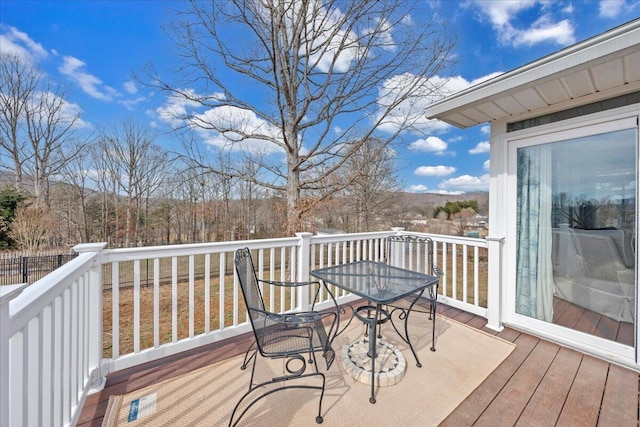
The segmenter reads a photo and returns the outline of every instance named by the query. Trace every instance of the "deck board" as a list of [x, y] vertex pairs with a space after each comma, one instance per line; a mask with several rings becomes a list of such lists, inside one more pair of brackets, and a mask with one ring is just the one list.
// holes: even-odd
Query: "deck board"
[[538, 386], [519, 419], [516, 425], [524, 427], [533, 426], [545, 427], [555, 424], [561, 412], [582, 359], [582, 354], [573, 350], [565, 348], [561, 348], [548, 371]]
[[538, 339], [528, 335], [518, 335], [515, 341], [516, 347], [509, 357], [476, 389], [459, 405], [457, 409], [446, 418], [441, 424], [441, 426], [448, 427], [452, 427], [472, 425], [482, 414], [522, 365], [538, 342]]
[[[638, 372], [623, 368], [507, 327], [498, 333], [487, 328], [485, 319], [440, 303], [437, 315], [451, 318], [515, 343], [516, 347], [509, 357], [444, 420], [441, 426], [502, 426], [515, 425], [530, 426], [577, 425], [586, 427], [593, 426], [638, 426], [639, 399], [638, 394], [640, 379]], [[101, 392], [88, 396], [77, 425], [83, 427], [100, 427], [110, 394], [119, 394], [150, 385], [159, 380], [173, 377], [243, 353], [252, 340], [251, 333], [115, 373], [108, 377], [106, 386]], [[603, 316], [597, 320], [586, 311], [578, 319], [576, 328], [593, 329], [595, 334], [612, 339], [628, 332], [611, 319]], [[570, 306], [560, 304], [560, 317], [571, 311]], [[568, 313], [563, 319], [571, 318]]]
[[[585, 355], [579, 368], [572, 386], [562, 411], [558, 420], [558, 425], [571, 426], [592, 426], [597, 425], [608, 369], [610, 365], [604, 361]], [[617, 422], [613, 425], [617, 426]]]
[[[559, 346], [546, 341], [539, 341], [526, 359], [488, 407], [474, 425], [481, 426], [510, 426], [516, 423], [520, 415], [525, 409], [532, 395], [544, 377], [560, 348]], [[510, 401], [509, 405], [504, 405], [504, 401]]]
[[638, 410], [638, 396], [639, 384], [638, 379], [628, 374], [627, 370], [615, 365], [610, 365], [609, 372], [607, 378], [600, 416], [598, 422], [598, 426], [608, 426], [615, 425], [616, 427], [637, 426]]

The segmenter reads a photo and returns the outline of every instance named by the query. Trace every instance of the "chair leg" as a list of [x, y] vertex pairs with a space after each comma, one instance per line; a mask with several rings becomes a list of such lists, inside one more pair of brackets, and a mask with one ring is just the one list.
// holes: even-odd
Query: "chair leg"
[[430, 316], [430, 318], [432, 321], [432, 346], [431, 346], [430, 350], [434, 352], [436, 351], [435, 344], [435, 339], [436, 319], [436, 306], [437, 302], [435, 300], [431, 302], [430, 314], [432, 311], [433, 313], [432, 320]]
[[255, 391], [261, 389], [270, 384], [279, 384], [283, 382], [282, 377], [272, 379], [250, 387], [250, 388], [240, 399], [235, 406], [230, 417], [228, 426], [231, 427], [236, 426], [243, 417], [252, 406], [262, 399], [272, 394], [282, 390], [295, 388], [302, 389], [320, 390], [320, 395], [318, 409], [318, 414], [315, 419], [316, 423], [320, 424], [323, 422], [322, 411], [322, 404], [326, 383], [326, 378], [324, 374], [320, 372], [315, 372], [296, 376], [288, 376], [286, 380], [291, 380], [311, 377], [314, 376], [320, 376], [322, 381], [322, 386], [300, 385], [289, 385], [278, 387], [272, 390], [268, 390], [259, 395], [253, 400], [236, 416], [242, 402]]
[[[257, 348], [254, 349], [255, 345], [256, 347], [256, 343], [254, 340], [252, 343], [245, 353], [245, 354], [242, 365], [241, 366], [241, 370], [245, 370], [249, 362], [255, 357], [257, 352]], [[252, 348], [254, 352], [251, 352]], [[250, 357], [249, 355], [250, 351], [251, 353]]]
[[408, 326], [410, 311], [407, 311], [406, 313], [404, 325], [406, 341], [410, 348], [413, 354], [416, 361], [416, 367], [421, 368], [422, 366], [417, 354], [416, 350], [414, 348], [409, 335], [409, 330]]

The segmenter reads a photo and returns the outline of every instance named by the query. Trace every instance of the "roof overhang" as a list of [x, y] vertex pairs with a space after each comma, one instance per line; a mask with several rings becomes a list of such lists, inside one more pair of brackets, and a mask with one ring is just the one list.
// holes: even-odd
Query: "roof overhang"
[[640, 90], [640, 18], [506, 73], [471, 87], [430, 105], [425, 111], [427, 118], [440, 120], [460, 128], [466, 128], [479, 124], [509, 118], [520, 119], [560, 110]]

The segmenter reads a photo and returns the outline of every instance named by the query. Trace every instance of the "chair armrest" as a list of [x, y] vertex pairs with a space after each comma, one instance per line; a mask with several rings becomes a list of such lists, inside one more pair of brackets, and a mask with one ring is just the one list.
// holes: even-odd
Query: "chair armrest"
[[289, 288], [297, 287], [315, 285], [320, 286], [320, 282], [316, 281], [297, 282], [285, 281], [276, 281], [264, 280], [258, 279], [258, 282], [271, 285], [285, 287], [291, 287]]

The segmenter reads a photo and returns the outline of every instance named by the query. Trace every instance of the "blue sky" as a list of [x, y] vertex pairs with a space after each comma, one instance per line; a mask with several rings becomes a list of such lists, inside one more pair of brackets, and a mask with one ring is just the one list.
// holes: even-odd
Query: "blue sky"
[[[161, 69], [171, 67], [171, 43], [161, 28], [174, 18], [172, 10], [185, 4], [181, 1], [164, 0], [94, 1], [1, 0], [0, 5], [0, 50], [17, 52], [30, 58], [53, 80], [69, 85], [68, 107], [81, 112], [81, 123], [87, 130], [105, 128], [130, 117], [159, 131], [158, 142], [170, 149], [177, 148], [175, 139], [164, 131], [169, 127], [163, 111], [176, 107], [165, 95], [158, 95], [134, 82], [133, 73], [139, 74], [146, 63], [151, 62]], [[640, 0], [563, 1], [507, 0], [426, 1], [413, 18], [418, 22], [437, 14], [445, 18], [458, 38], [456, 68], [441, 77], [449, 79], [449, 91], [461, 90], [498, 73], [506, 72], [639, 17]], [[450, 193], [488, 190], [488, 124], [461, 131], [444, 124], [433, 126], [430, 135], [409, 138], [406, 148], [397, 150], [398, 175], [407, 191]]]

